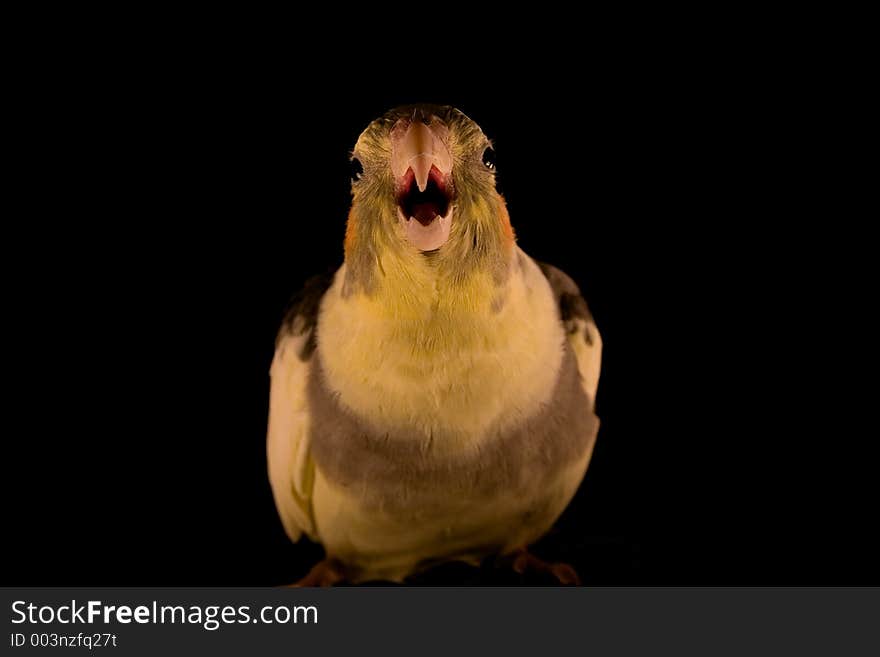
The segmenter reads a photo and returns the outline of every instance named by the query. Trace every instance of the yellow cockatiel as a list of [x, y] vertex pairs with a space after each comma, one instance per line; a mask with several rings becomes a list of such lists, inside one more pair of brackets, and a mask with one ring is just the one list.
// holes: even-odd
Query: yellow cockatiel
[[303, 534], [325, 546], [327, 556], [301, 583], [310, 585], [383, 579], [398, 580], [448, 559], [476, 562], [490, 555], [514, 555], [516, 569], [546, 568], [567, 584], [578, 579], [568, 566], [542, 564], [525, 549], [546, 533], [571, 500], [587, 469], [599, 426], [593, 407], [600, 371], [601, 339], [575, 283], [558, 269], [537, 263], [517, 247], [504, 200], [496, 190], [492, 147], [478, 126], [455, 108], [423, 105], [395, 109], [368, 126], [353, 150], [353, 199], [345, 237], [345, 263], [330, 277], [310, 281], [293, 305], [280, 331], [272, 367], [268, 438], [269, 475], [278, 511], [288, 535], [296, 542]]

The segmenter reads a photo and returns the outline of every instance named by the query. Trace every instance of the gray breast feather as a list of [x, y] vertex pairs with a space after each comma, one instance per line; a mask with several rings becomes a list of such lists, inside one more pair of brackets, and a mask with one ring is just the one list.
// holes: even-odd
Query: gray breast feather
[[339, 404], [338, 399], [326, 388], [320, 364], [320, 351], [315, 354], [308, 384], [307, 395], [312, 420], [311, 441], [313, 458], [327, 479], [352, 491], [367, 505], [387, 510], [416, 508], [427, 511], [439, 507], [452, 495], [460, 499], [489, 499], [497, 494], [516, 495], [518, 491], [533, 491], [544, 482], [549, 482], [567, 465], [575, 462], [591, 448], [598, 429], [598, 418], [593, 414], [592, 403], [583, 389], [575, 357], [566, 340], [561, 370], [549, 402], [531, 418], [518, 427], [486, 436], [478, 451], [453, 457], [440, 457], [432, 452], [424, 436], [406, 436], [375, 433]]

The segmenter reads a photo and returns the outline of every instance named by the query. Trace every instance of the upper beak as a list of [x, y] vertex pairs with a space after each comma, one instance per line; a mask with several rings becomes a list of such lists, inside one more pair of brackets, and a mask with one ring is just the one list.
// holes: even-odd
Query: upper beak
[[427, 187], [431, 168], [435, 167], [445, 176], [452, 171], [452, 158], [446, 143], [447, 129], [439, 120], [432, 120], [431, 125], [426, 125], [422, 120], [412, 120], [406, 125], [400, 124], [392, 130], [392, 152], [391, 165], [394, 176], [399, 180], [404, 177], [408, 169], [412, 169], [418, 190], [423, 193]]

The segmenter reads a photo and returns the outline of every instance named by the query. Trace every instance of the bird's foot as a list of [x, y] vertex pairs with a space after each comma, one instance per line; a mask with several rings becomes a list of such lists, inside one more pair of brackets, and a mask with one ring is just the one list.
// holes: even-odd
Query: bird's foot
[[345, 580], [345, 572], [343, 566], [338, 560], [330, 558], [326, 558], [314, 565], [311, 569], [303, 578], [290, 585], [292, 587], [330, 587]]
[[577, 586], [581, 586], [581, 581], [576, 571], [571, 565], [564, 563], [549, 563], [544, 561], [532, 554], [526, 549], [522, 548], [513, 553], [513, 570], [519, 574], [525, 574], [529, 572], [551, 575], [562, 585]]

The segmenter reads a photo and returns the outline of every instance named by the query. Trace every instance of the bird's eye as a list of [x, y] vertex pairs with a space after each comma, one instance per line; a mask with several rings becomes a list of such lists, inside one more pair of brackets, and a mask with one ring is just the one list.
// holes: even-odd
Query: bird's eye
[[350, 161], [351, 172], [350, 170], [351, 180], [354, 182], [360, 180], [363, 174], [363, 167], [360, 161], [357, 157], [352, 157]]
[[495, 150], [490, 146], [484, 150], [482, 157], [482, 161], [485, 167], [490, 170], [495, 170], [496, 164]]

